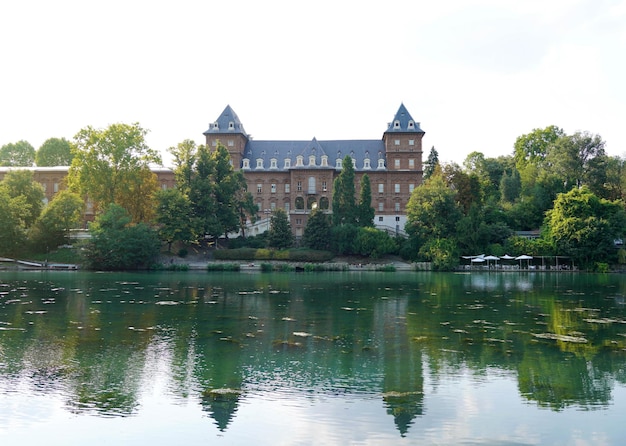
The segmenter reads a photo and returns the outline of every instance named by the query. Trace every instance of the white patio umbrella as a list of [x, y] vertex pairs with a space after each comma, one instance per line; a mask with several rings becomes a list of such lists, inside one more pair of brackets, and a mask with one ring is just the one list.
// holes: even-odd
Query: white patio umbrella
[[527, 261], [527, 267], [528, 265], [528, 261], [533, 259], [533, 257], [528, 255], [521, 255], [517, 257], [516, 256], [515, 260], [519, 260], [520, 264], [520, 269], [521, 267], [523, 259]]
[[491, 255], [487, 255], [489, 256], [485, 256], [484, 259], [489, 262], [490, 261], [494, 261], [497, 265], [497, 261], [499, 260], [499, 257]]

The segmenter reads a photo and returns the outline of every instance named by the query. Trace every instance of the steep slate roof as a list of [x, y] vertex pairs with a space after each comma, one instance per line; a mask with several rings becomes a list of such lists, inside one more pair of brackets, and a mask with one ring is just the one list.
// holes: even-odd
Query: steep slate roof
[[388, 124], [388, 128], [386, 132], [397, 133], [425, 133], [420, 127], [420, 123], [414, 121], [404, 104], [401, 104], [392, 122]]
[[[250, 159], [250, 171], [256, 170], [256, 159], [263, 159], [263, 171], [268, 170], [284, 171], [284, 159], [288, 157], [291, 161], [291, 169], [301, 168], [306, 169], [312, 168], [308, 164], [309, 155], [316, 155], [316, 168], [325, 169], [335, 169], [336, 159], [342, 159], [347, 155], [351, 156], [355, 164], [355, 170], [362, 171], [365, 157], [370, 159], [371, 170], [376, 170], [379, 158], [385, 158], [385, 148], [382, 140], [333, 140], [325, 141], [314, 138], [309, 141], [300, 140], [292, 141], [265, 141], [249, 140], [244, 151], [244, 158]], [[303, 167], [296, 167], [296, 158], [299, 154], [303, 156]], [[328, 167], [321, 167], [321, 158], [325, 154], [328, 158]], [[277, 160], [277, 169], [269, 169], [272, 157]]]
[[247, 135], [239, 118], [229, 104], [224, 110], [215, 122], [210, 124], [208, 129], [203, 134], [217, 133], [221, 134], [226, 133], [240, 133], [247, 137]]
[[[325, 141], [314, 138], [310, 140], [297, 140], [285, 141], [271, 140], [259, 141], [250, 139], [246, 133], [240, 120], [229, 104], [217, 119], [204, 134], [222, 134], [237, 133], [242, 134], [248, 139], [242, 157], [249, 160], [249, 171], [255, 171], [258, 159], [263, 159], [263, 168], [258, 171], [283, 171], [293, 169], [335, 169], [337, 159], [342, 159], [348, 154], [353, 160], [356, 171], [371, 170], [378, 170], [378, 159], [386, 159], [384, 140], [329, 140]], [[386, 133], [424, 133], [419, 124], [413, 120], [405, 106], [401, 104], [393, 120], [388, 126]], [[309, 165], [308, 160], [310, 155], [315, 155], [317, 164], [313, 167]], [[325, 154], [328, 158], [328, 166], [321, 167], [321, 158]], [[303, 156], [303, 166], [296, 166], [296, 160], [299, 155]], [[284, 161], [287, 157], [291, 160], [291, 165], [288, 169], [284, 169]], [[364, 159], [370, 159], [370, 169], [364, 169]], [[276, 168], [270, 168], [272, 158], [277, 159]]]

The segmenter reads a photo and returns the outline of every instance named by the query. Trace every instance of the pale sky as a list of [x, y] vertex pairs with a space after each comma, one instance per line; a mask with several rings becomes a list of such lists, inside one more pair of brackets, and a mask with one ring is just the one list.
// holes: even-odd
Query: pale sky
[[179, 0], [175, 2], [132, 0], [18, 0], [0, 2], [0, 145], [25, 139], [37, 149], [48, 137], [72, 137], [84, 126], [103, 128], [115, 122], [138, 122], [149, 131], [147, 143], [162, 152], [187, 138], [203, 143], [203, 131], [230, 104], [254, 139], [379, 139], [402, 102], [424, 130], [424, 160], [434, 145], [441, 160], [461, 163], [469, 152], [478, 151], [489, 157], [511, 154], [516, 137], [553, 124], [569, 133], [588, 131], [604, 138], [608, 154], [626, 157], [626, 0], [435, 0], [377, 1]]

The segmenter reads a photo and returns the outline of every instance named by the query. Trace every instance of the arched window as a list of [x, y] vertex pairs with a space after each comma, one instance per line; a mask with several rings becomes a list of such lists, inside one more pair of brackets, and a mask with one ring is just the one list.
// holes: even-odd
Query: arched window
[[329, 208], [329, 199], [326, 197], [321, 197], [319, 203], [319, 208], [323, 210], [328, 210]]
[[304, 201], [303, 197], [296, 197], [295, 202], [295, 208], [298, 210], [303, 210], [304, 208]]
[[315, 177], [312, 176], [308, 178], [308, 193], [311, 194], [315, 194], [316, 192], [316, 181]]
[[307, 200], [307, 209], [313, 209], [314, 205], [316, 204], [316, 200], [314, 196], [309, 196]]

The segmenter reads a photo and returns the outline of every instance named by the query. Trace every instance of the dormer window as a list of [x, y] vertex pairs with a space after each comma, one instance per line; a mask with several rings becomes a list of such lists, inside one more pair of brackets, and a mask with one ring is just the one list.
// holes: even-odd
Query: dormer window
[[414, 121], [410, 120], [408, 124], [408, 128], [410, 129], [414, 129], [415, 128], [415, 124]]
[[303, 167], [303, 157], [302, 155], [298, 155], [296, 158], [296, 167]]
[[215, 122], [213, 125], [213, 127], [215, 130], [219, 130], [219, 126], [218, 122]]
[[336, 169], [342, 169], [342, 160], [341, 158], [337, 158], [336, 161]]
[[328, 167], [328, 157], [327, 155], [323, 155], [321, 158], [321, 166], [324, 167]]
[[314, 154], [309, 156], [309, 166], [316, 166], [316, 158]]
[[250, 160], [246, 158], [244, 158], [243, 161], [242, 169], [250, 169]]
[[399, 129], [400, 127], [400, 122], [397, 120], [395, 120], [394, 123], [394, 129]]
[[272, 158], [270, 161], [270, 168], [273, 169], [277, 169], [277, 160], [276, 158]]
[[364, 163], [363, 168], [365, 169], [369, 169], [371, 168], [370, 164], [370, 160], [371, 159], [368, 158], [364, 159]]
[[229, 122], [229, 130], [234, 130], [235, 126], [234, 128], [234, 122], [230, 121], [232, 122]]
[[285, 158], [284, 161], [284, 168], [287, 169], [291, 168], [291, 159], [289, 158]]
[[263, 169], [263, 160], [262, 158], [258, 158], [256, 161], [256, 168], [259, 169]]
[[384, 169], [385, 167], [384, 159], [382, 158], [381, 157], [378, 161], [378, 165], [377, 168], [380, 169]]

